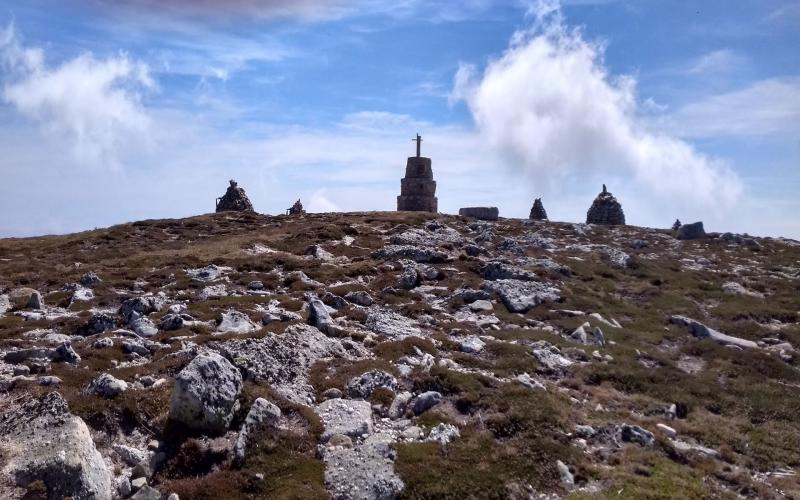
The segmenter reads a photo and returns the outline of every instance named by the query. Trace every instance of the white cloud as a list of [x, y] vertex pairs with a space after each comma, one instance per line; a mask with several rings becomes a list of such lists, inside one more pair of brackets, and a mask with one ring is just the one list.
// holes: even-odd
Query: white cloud
[[682, 107], [661, 119], [660, 126], [684, 137], [704, 138], [709, 137], [743, 137], [787, 135], [796, 135], [800, 127], [800, 78], [772, 79], [758, 81], [742, 89], [722, 94], [714, 95]]
[[328, 198], [326, 189], [319, 189], [313, 193], [308, 204], [307, 210], [312, 213], [323, 213], [336, 212], [340, 211], [340, 207]]
[[718, 75], [728, 73], [740, 68], [747, 64], [747, 59], [734, 51], [729, 49], [719, 49], [702, 55], [690, 64], [686, 71], [687, 74], [695, 76], [713, 75]]
[[531, 29], [515, 33], [509, 47], [501, 57], [491, 61], [482, 73], [474, 66], [462, 65], [455, 77], [453, 98], [466, 101], [481, 134], [524, 173], [540, 182], [563, 182], [574, 176], [602, 178], [631, 179], [638, 187], [642, 197], [685, 202], [697, 207], [719, 209], [732, 206], [744, 191], [738, 177], [720, 162], [699, 153], [688, 143], [649, 129], [640, 117], [642, 111], [636, 95], [636, 81], [631, 77], [610, 75], [604, 64], [602, 45], [586, 41], [580, 30], [565, 26], [558, 1], [544, 0], [533, 4], [529, 13], [535, 20]]
[[45, 132], [59, 139], [83, 161], [95, 166], [117, 167], [120, 148], [146, 140], [151, 120], [141, 105], [139, 92], [143, 89], [152, 89], [155, 85], [149, 75], [147, 65], [130, 60], [124, 53], [108, 59], [96, 59], [92, 54], [86, 53], [54, 67], [48, 67], [40, 50], [22, 48], [11, 26], [3, 31], [0, 37], [0, 59], [5, 62], [3, 76], [3, 100], [14, 107], [18, 112], [39, 124]]

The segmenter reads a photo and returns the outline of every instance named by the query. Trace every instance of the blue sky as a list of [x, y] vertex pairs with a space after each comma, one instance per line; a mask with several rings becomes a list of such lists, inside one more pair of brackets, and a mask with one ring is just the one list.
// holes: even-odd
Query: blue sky
[[524, 1], [322, 0], [29, 0], [0, 4], [0, 237], [76, 231], [147, 218], [181, 217], [209, 212], [231, 178], [237, 179], [261, 213], [280, 213], [300, 196], [310, 211], [394, 210], [406, 156], [413, 154], [412, 136], [424, 135], [423, 153], [432, 157], [442, 212], [454, 213], [462, 206], [497, 205], [507, 217], [526, 217], [535, 197], [542, 197], [551, 219], [580, 222], [604, 181], [623, 204], [630, 224], [669, 228], [676, 217], [685, 222], [704, 220], [709, 230], [800, 238], [800, 56], [800, 1], [537, 0]]

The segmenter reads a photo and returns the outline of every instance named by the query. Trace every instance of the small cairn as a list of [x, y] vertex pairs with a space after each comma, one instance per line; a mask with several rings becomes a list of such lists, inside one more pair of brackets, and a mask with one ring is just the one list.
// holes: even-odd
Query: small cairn
[[603, 190], [594, 201], [587, 214], [587, 224], [610, 225], [625, 225], [625, 216], [621, 205], [611, 193], [607, 191], [606, 185], [604, 183]]
[[238, 186], [237, 182], [234, 180], [230, 180], [230, 184], [224, 196], [216, 200], [216, 213], [233, 211], [244, 212], [250, 212], [254, 211], [253, 206], [246, 194], [244, 189]]
[[675, 232], [679, 231], [682, 226], [681, 220], [677, 219], [676, 220], [672, 227], [672, 231]]
[[287, 215], [302, 215], [306, 213], [302, 204], [300, 200], [298, 199], [294, 204], [293, 206], [287, 209]]
[[548, 216], [541, 200], [541, 198], [536, 198], [534, 202], [533, 206], [530, 212], [529, 219], [534, 220], [548, 220]]

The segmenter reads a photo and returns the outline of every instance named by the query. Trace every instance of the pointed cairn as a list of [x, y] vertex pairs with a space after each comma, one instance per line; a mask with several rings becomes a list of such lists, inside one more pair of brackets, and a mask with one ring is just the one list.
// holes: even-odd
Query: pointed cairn
[[298, 199], [293, 206], [287, 209], [287, 214], [290, 215], [302, 215], [306, 213], [303, 206], [301, 202], [302, 201]]
[[230, 184], [224, 196], [217, 199], [216, 208], [216, 212], [237, 211], [254, 211], [253, 205], [248, 198], [243, 188], [239, 187], [235, 180], [230, 180]]
[[535, 200], [528, 219], [535, 220], [547, 220], [548, 218], [546, 211], [540, 198], [535, 199]]
[[605, 185], [603, 185], [603, 190], [594, 201], [587, 214], [587, 224], [610, 225], [625, 225], [625, 216], [620, 204], [612, 194], [608, 192]]

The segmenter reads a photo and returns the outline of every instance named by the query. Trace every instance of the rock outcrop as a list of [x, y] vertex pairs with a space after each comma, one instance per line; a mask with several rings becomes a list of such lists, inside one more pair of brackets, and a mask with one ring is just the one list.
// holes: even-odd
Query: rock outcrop
[[47, 498], [53, 500], [68, 497], [79, 499], [108, 500], [112, 499], [111, 474], [102, 457], [97, 450], [87, 427], [82, 419], [69, 413], [68, 404], [58, 392], [52, 392], [39, 399], [29, 399], [14, 411], [5, 412], [0, 418], [0, 454], [3, 458], [3, 479], [23, 488], [37, 481], [41, 481], [47, 489]]
[[534, 202], [533, 206], [530, 212], [529, 219], [534, 220], [547, 220], [548, 218], [546, 211], [540, 198], [536, 198]]
[[246, 194], [243, 188], [239, 187], [235, 180], [230, 180], [230, 185], [225, 193], [222, 197], [217, 199], [216, 208], [216, 212], [237, 211], [239, 212], [254, 211], [253, 206]]
[[587, 214], [587, 224], [610, 225], [625, 225], [625, 216], [622, 207], [615, 197], [607, 190], [605, 185], [603, 185], [603, 190], [594, 201]]

